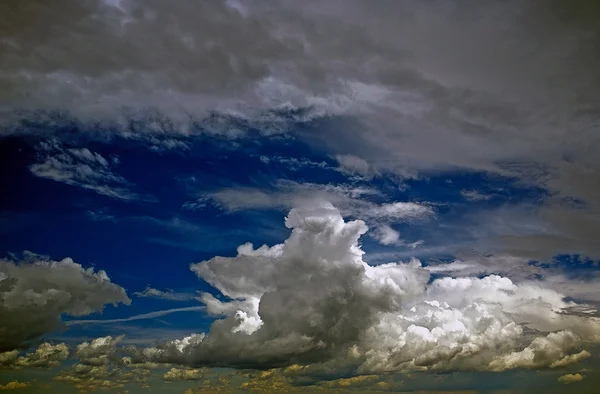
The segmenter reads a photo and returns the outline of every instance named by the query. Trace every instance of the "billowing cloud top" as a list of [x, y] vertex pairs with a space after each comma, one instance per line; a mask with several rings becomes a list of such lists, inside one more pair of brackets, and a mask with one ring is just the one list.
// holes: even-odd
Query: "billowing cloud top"
[[[190, 365], [266, 368], [310, 364], [314, 374], [321, 368], [342, 368], [364, 373], [401, 371], [454, 370], [479, 370], [500, 371], [516, 368], [564, 367], [590, 357], [590, 353], [580, 347], [585, 343], [600, 341], [600, 324], [597, 319], [561, 313], [576, 303], [564, 301], [564, 296], [534, 281], [515, 283], [507, 278], [495, 275], [482, 277], [442, 278], [431, 281], [430, 274], [418, 261], [371, 266], [363, 262], [359, 239], [368, 229], [362, 220], [346, 222], [333, 206], [325, 204], [317, 207], [291, 210], [285, 224], [293, 231], [285, 243], [256, 249], [250, 244], [241, 245], [235, 258], [216, 257], [191, 266], [192, 271], [220, 291], [226, 301], [206, 293], [202, 297], [208, 312], [223, 318], [214, 322], [209, 332], [170, 342], [160, 347], [134, 352], [136, 362], [169, 362]], [[527, 334], [524, 326], [537, 333]]]

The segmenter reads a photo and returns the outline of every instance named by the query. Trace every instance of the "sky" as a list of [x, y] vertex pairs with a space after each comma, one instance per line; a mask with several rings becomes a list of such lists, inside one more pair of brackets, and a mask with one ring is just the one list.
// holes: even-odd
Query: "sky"
[[7, 0], [0, 3], [0, 391], [20, 393], [380, 393], [461, 394], [596, 393], [600, 380], [600, 154], [600, 5], [595, 0], [421, 1], [365, 0], [289, 1], [33, 0]]

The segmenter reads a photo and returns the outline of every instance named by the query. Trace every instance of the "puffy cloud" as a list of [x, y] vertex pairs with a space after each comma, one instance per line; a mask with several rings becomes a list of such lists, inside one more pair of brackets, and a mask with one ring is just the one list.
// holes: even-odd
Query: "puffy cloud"
[[539, 337], [534, 339], [530, 345], [520, 351], [511, 353], [500, 357], [490, 363], [491, 369], [495, 371], [502, 371], [507, 369], [520, 368], [524, 368], [561, 367], [576, 363], [591, 356], [590, 353], [584, 350], [576, 354], [567, 354], [566, 352], [578, 346], [580, 340], [574, 334], [568, 331], [562, 331], [548, 334], [545, 338]]
[[381, 244], [386, 245], [392, 245], [398, 243], [400, 240], [400, 233], [388, 225], [382, 225], [377, 227], [373, 235]]
[[91, 342], [84, 342], [77, 345], [74, 352], [74, 356], [78, 358], [81, 364], [93, 366], [100, 366], [109, 364], [115, 356], [117, 344], [125, 337], [122, 335], [114, 338], [110, 336], [93, 339]]
[[20, 351], [16, 350], [11, 350], [13, 351], [9, 351], [0, 353], [0, 367], [11, 366], [15, 363], [19, 356]]
[[43, 367], [54, 367], [58, 366], [69, 357], [70, 351], [68, 346], [64, 343], [54, 345], [46, 342], [39, 345], [34, 352], [28, 353], [23, 356], [19, 356], [20, 351], [16, 350], [0, 353], [0, 368]]
[[583, 380], [584, 376], [578, 373], [576, 374], [567, 374], [560, 376], [557, 380], [562, 383], [567, 384], [578, 382], [582, 380]]
[[99, 390], [112, 390], [122, 388], [127, 384], [132, 382], [144, 384], [151, 372], [143, 369], [125, 369], [112, 365], [101, 365], [97, 366], [80, 364], [74, 364], [71, 368], [60, 371], [52, 380], [71, 384], [82, 393], [92, 392]]
[[172, 368], [163, 375], [163, 379], [166, 381], [192, 380], [200, 380], [203, 378], [206, 371], [203, 369], [190, 369]]
[[19, 357], [16, 364], [18, 366], [22, 366], [26, 367], [30, 366], [37, 367], [55, 367], [60, 365], [62, 361], [66, 360], [69, 356], [69, 347], [64, 343], [53, 345], [49, 343], [43, 343], [32, 353], [28, 353], [23, 357]]
[[26, 345], [30, 341], [61, 326], [61, 315], [82, 316], [101, 311], [106, 304], [130, 303], [130, 301], [122, 287], [112, 283], [106, 273], [101, 270], [96, 272], [93, 268], [84, 268], [68, 257], [60, 261], [41, 260], [17, 262], [0, 260], [0, 351], [10, 351]]
[[[515, 256], [498, 254], [485, 256], [465, 256], [448, 263], [433, 263], [425, 267], [430, 273], [457, 276], [489, 275], [494, 273], [500, 274], [521, 282], [536, 283], [530, 278], [541, 278], [544, 288], [551, 289], [563, 295], [579, 301], [589, 301], [593, 303], [600, 301], [600, 295], [596, 289], [598, 274], [590, 271], [584, 278], [571, 275], [559, 266], [551, 263], [545, 264], [532, 264], [531, 259]], [[592, 313], [597, 310], [592, 306], [588, 306], [588, 313]], [[580, 304], [577, 308], [581, 309], [584, 306]]]
[[31, 384], [27, 382], [11, 381], [5, 384], [0, 384], [0, 390], [11, 390], [24, 389], [28, 388], [32, 385]]
[[368, 231], [362, 220], [345, 221], [338, 210], [327, 203], [307, 208], [292, 209], [286, 219], [286, 226], [292, 230], [289, 238], [282, 244], [254, 248], [250, 243], [240, 246], [235, 257], [217, 257], [192, 265], [191, 270], [225, 296], [220, 299], [205, 293], [202, 298], [208, 312], [223, 317], [213, 323], [208, 333], [188, 337], [144, 350], [143, 360], [193, 365], [263, 368], [311, 364], [286, 372], [310, 374], [320, 370], [347, 370], [364, 374], [399, 371], [498, 370], [565, 366], [590, 356], [581, 347], [585, 341], [600, 341], [600, 321], [592, 317], [566, 314], [568, 310], [578, 304], [565, 300], [562, 294], [544, 287], [541, 281], [516, 282], [498, 275], [458, 278], [444, 277], [433, 280], [418, 260], [372, 266], [363, 261], [359, 238]]

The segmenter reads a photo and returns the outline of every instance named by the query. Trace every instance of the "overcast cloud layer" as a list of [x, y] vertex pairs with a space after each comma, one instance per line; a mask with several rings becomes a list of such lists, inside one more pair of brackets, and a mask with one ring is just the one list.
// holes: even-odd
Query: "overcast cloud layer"
[[[99, 122], [129, 138], [157, 138], [169, 147], [188, 133], [205, 132], [239, 137], [252, 125], [267, 134], [287, 132], [290, 122], [300, 122], [324, 116], [345, 116], [344, 125], [307, 138], [327, 144], [345, 168], [368, 177], [384, 168], [405, 176], [458, 169], [482, 170], [516, 177], [547, 189], [550, 197], [530, 215], [543, 222], [543, 230], [527, 236], [505, 236], [501, 242], [510, 252], [536, 258], [577, 251], [598, 258], [600, 251], [594, 236], [600, 229], [599, 165], [595, 147], [599, 146], [597, 86], [600, 82], [600, 29], [597, 22], [600, 10], [594, 0], [561, 1], [453, 2], [381, 1], [376, 8], [368, 1], [295, 2], [223, 1], [205, 3], [122, 0], [65, 2], [5, 1], [1, 6], [0, 107], [3, 119], [13, 125], [25, 116], [65, 123], [65, 118]], [[28, 127], [3, 127], [4, 132], [32, 132]], [[32, 169], [48, 177], [48, 161]], [[116, 198], [133, 198], [122, 188]], [[564, 204], [574, 199], [582, 205]]]

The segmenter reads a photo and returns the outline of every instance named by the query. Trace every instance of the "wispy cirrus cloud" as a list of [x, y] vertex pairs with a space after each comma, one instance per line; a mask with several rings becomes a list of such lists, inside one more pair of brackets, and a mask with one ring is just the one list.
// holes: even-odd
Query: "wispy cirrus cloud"
[[132, 293], [136, 296], [142, 298], [154, 298], [167, 300], [172, 301], [187, 301], [193, 299], [197, 297], [197, 295], [189, 293], [177, 293], [172, 290], [164, 291], [159, 290], [149, 286], [148, 285], [144, 291]]
[[369, 200], [374, 197], [381, 197], [381, 191], [371, 187], [340, 184], [328, 184], [302, 183], [286, 180], [276, 182], [272, 191], [258, 188], [231, 188], [223, 189], [202, 195], [198, 200], [185, 203], [183, 209], [202, 209], [212, 202], [226, 211], [233, 212], [244, 210], [268, 210], [273, 209], [286, 210], [296, 206], [305, 206], [326, 201], [335, 205], [346, 216], [365, 218], [370, 225], [376, 226], [378, 230], [372, 234], [376, 240], [385, 245], [391, 245], [399, 242], [399, 234], [388, 224], [402, 222], [406, 223], [423, 221], [435, 218], [435, 210], [430, 204], [417, 202], [405, 202], [399, 201], [384, 203], [376, 203]]
[[48, 143], [40, 143], [39, 162], [30, 165], [30, 170], [33, 175], [89, 190], [108, 197], [124, 201], [141, 200], [149, 200], [149, 198], [139, 195], [131, 190], [132, 185], [121, 176], [114, 173], [111, 169], [114, 163], [96, 152], [92, 152], [87, 148], [66, 148], [59, 142], [55, 140]]
[[128, 322], [140, 320], [154, 319], [155, 318], [165, 316], [173, 313], [188, 312], [197, 312], [204, 311], [207, 309], [203, 306], [193, 306], [191, 307], [175, 308], [151, 312], [127, 317], [126, 318], [108, 319], [69, 320], [65, 322], [66, 325], [71, 326], [75, 325], [96, 324], [110, 324]]

